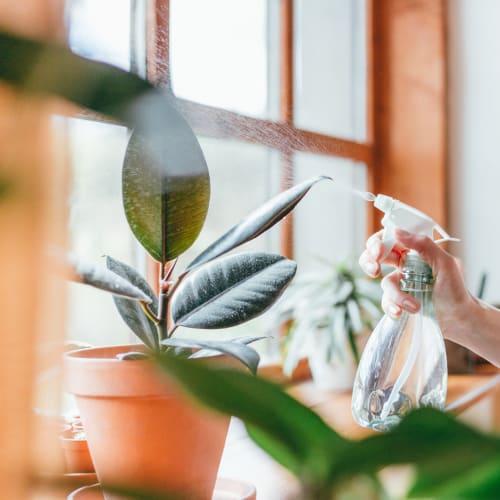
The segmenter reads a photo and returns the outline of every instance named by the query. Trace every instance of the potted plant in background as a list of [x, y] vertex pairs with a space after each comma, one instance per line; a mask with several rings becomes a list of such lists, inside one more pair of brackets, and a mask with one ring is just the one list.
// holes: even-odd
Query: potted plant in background
[[194, 241], [202, 228], [208, 207], [210, 189], [208, 169], [198, 141], [187, 123], [171, 104], [165, 94], [138, 77], [107, 65], [76, 56], [62, 46], [0, 34], [3, 58], [0, 68], [1, 77], [32, 92], [55, 94], [94, 110], [108, 114], [133, 128], [123, 165], [122, 186], [124, 209], [131, 229], [139, 242], [159, 264], [159, 293], [133, 268], [108, 256], [105, 268], [72, 260], [72, 272], [77, 280], [111, 292], [120, 315], [143, 344], [78, 350], [64, 355], [68, 389], [75, 395], [96, 470], [101, 482], [136, 491], [164, 494], [178, 491], [196, 498], [211, 498], [229, 419], [211, 418], [187, 401], [155, 367], [150, 360], [163, 352], [171, 352], [178, 356], [196, 358], [222, 353], [238, 359], [255, 373], [260, 356], [249, 345], [255, 338], [214, 341], [175, 339], [174, 334], [178, 327], [223, 328], [240, 324], [262, 313], [275, 302], [295, 274], [297, 264], [279, 255], [259, 252], [225, 255], [230, 251], [261, 234], [287, 215], [321, 177], [307, 181], [275, 197], [224, 234], [197, 257], [173, 280], [175, 261]]
[[359, 345], [363, 338], [363, 334], [371, 330], [382, 314], [380, 306], [381, 292], [378, 281], [367, 278], [353, 265], [348, 263], [336, 264], [320, 260], [323, 271], [312, 272], [296, 278], [275, 307], [275, 322], [283, 324], [286, 328], [283, 340], [284, 373], [290, 376], [304, 352], [307, 356], [315, 384], [323, 390], [347, 390], [352, 388], [357, 364], [359, 360]]

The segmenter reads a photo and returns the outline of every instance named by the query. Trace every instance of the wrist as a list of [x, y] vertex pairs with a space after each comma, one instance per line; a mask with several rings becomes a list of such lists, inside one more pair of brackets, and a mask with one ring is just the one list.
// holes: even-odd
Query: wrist
[[452, 307], [443, 307], [441, 312], [437, 312], [438, 321], [443, 335], [446, 339], [459, 344], [467, 346], [473, 337], [477, 334], [477, 330], [476, 326], [478, 319], [483, 313], [484, 304], [478, 299], [468, 292], [467, 292], [459, 303], [454, 303]]
[[455, 314], [453, 319], [449, 318], [442, 327], [443, 334], [446, 338], [471, 350], [482, 357], [486, 359], [496, 366], [500, 366], [500, 346], [497, 333], [500, 328], [500, 310], [470, 295], [470, 298], [461, 306], [460, 311]]

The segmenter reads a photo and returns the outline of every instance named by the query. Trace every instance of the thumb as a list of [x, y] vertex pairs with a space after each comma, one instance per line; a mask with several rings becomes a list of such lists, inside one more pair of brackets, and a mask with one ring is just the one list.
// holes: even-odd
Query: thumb
[[416, 235], [400, 229], [397, 229], [395, 234], [398, 241], [405, 246], [409, 248], [417, 251], [422, 259], [429, 264], [435, 273], [436, 274], [443, 263], [443, 260], [449, 255], [442, 249], [430, 238], [426, 236]]

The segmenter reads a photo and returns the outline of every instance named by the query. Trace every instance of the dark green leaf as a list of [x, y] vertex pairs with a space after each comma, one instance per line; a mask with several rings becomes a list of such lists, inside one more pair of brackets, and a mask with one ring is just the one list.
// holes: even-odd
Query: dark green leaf
[[123, 200], [126, 216], [134, 235], [155, 260], [162, 262], [172, 260], [189, 248], [197, 237], [203, 225], [208, 208], [210, 193], [210, 187], [208, 169], [202, 152], [190, 129], [171, 117], [168, 127], [162, 129], [161, 133], [150, 134], [147, 139], [142, 135], [134, 133], [129, 142], [124, 162], [122, 178]]
[[411, 491], [410, 496], [419, 498], [428, 497], [435, 499], [474, 499], [478, 500], [489, 499], [496, 499], [500, 498], [500, 458], [487, 458], [474, 463], [474, 459], [465, 455], [463, 458], [464, 465], [463, 469], [458, 470], [453, 467], [448, 473], [442, 474], [443, 470], [447, 468], [445, 461], [441, 462], [440, 467], [441, 473], [437, 475], [434, 471], [430, 477], [421, 471], [418, 475], [416, 483]]
[[83, 283], [105, 291], [111, 292], [114, 295], [137, 301], [141, 301], [149, 304], [153, 300], [142, 290], [114, 272], [102, 267], [95, 266], [94, 264], [84, 261], [72, 255], [67, 257], [67, 261], [79, 281]]
[[252, 348], [243, 343], [231, 341], [201, 341], [193, 339], [186, 339], [170, 338], [162, 341], [163, 345], [167, 346], [194, 349], [202, 349], [191, 356], [191, 358], [199, 358], [203, 357], [203, 353], [210, 355], [214, 352], [226, 354], [235, 358], [242, 362], [254, 374], [256, 373], [260, 359], [259, 354]]
[[279, 255], [254, 252], [249, 252], [225, 257], [209, 263], [186, 277], [173, 296], [171, 303], [172, 317], [176, 325], [195, 328], [223, 328], [237, 325], [253, 318], [265, 311], [278, 298], [295, 274], [297, 264]]
[[258, 236], [273, 226], [289, 213], [307, 193], [314, 184], [325, 179], [332, 180], [329, 176], [319, 176], [297, 185], [285, 191], [274, 197], [250, 214], [242, 221], [227, 232], [193, 260], [187, 267], [185, 273], [192, 269], [218, 257], [244, 243]]
[[[139, 339], [149, 347], [153, 349], [157, 347], [159, 342], [157, 329], [155, 325], [146, 315], [141, 305], [133, 301], [117, 297], [113, 297], [117, 309], [122, 318]], [[126, 264], [107, 256], [106, 259], [106, 264], [109, 269], [138, 288], [149, 297], [152, 312], [156, 315], [158, 308], [158, 301], [154, 292], [147, 281], [134, 269]]]
[[0, 79], [7, 81], [20, 87], [27, 92], [41, 94], [54, 94], [87, 108], [109, 115], [135, 126], [135, 123], [130, 123], [132, 116], [130, 106], [133, 100], [154, 90], [151, 84], [135, 75], [106, 64], [88, 60], [75, 55], [66, 47], [60, 44], [28, 39], [5, 33], [0, 33]]
[[343, 477], [349, 477], [356, 473], [373, 472], [386, 465], [411, 463], [418, 467], [419, 477], [413, 492], [419, 496], [431, 496], [449, 482], [455, 481], [457, 476], [462, 476], [473, 469], [500, 459], [500, 439], [483, 435], [442, 412], [429, 408], [423, 408], [413, 412], [406, 418], [392, 432], [369, 437], [344, 449], [342, 454], [336, 455], [332, 463], [332, 483]]
[[315, 477], [319, 481], [326, 479], [317, 476], [318, 471], [307, 468], [313, 455], [317, 461], [326, 461], [326, 451], [339, 450], [345, 445], [346, 441], [333, 431], [320, 417], [288, 395], [278, 386], [270, 382], [233, 369], [210, 367], [207, 363], [194, 360], [183, 360], [167, 354], [161, 354], [157, 357], [161, 366], [178, 380], [184, 388], [205, 404], [218, 411], [241, 418], [247, 425], [252, 435], [260, 437], [259, 442], [266, 442], [266, 451], [285, 465], [293, 472], [301, 477]]

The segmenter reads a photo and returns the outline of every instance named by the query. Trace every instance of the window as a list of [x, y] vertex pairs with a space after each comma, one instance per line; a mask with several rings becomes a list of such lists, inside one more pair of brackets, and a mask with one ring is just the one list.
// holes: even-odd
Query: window
[[[89, 119], [71, 118], [65, 120], [71, 167], [71, 192], [69, 202], [69, 227], [70, 249], [78, 256], [98, 264], [106, 253], [145, 271], [146, 263], [145, 253], [133, 238], [124, 214], [121, 197], [121, 168], [128, 140], [128, 131], [124, 127]], [[112, 64], [126, 70], [140, 72], [144, 71], [144, 43], [138, 43], [144, 36], [144, 26], [139, 22], [144, 20], [144, 3], [131, 0], [71, 0], [67, 2], [66, 15], [69, 45], [75, 53], [93, 59]], [[69, 283], [69, 289], [67, 338], [95, 345], [135, 342], [136, 338], [114, 310], [111, 296], [89, 287]]]
[[[211, 173], [212, 195], [206, 225], [192, 249], [181, 260], [179, 267], [269, 197], [295, 183], [323, 172], [335, 178], [335, 187], [318, 185], [289, 218], [267, 234], [247, 245], [246, 249], [280, 252], [298, 261], [300, 273], [318, 265], [317, 257], [338, 261], [359, 253], [366, 233], [365, 205], [351, 194], [350, 188], [367, 190], [373, 148], [367, 141], [367, 73], [366, 0], [159, 0], [148, 2], [114, 0], [103, 3], [98, 0], [73, 0], [68, 3], [69, 44], [75, 52], [143, 74], [172, 93], [199, 138]], [[68, 128], [74, 161], [74, 189], [71, 201], [72, 241], [74, 250], [94, 259], [106, 252], [135, 265], [145, 256], [135, 245], [122, 214], [118, 180], [127, 138], [126, 129], [93, 121], [72, 120]], [[91, 342], [123, 342], [124, 327], [117, 316], [99, 312], [110, 305], [93, 291], [72, 289], [71, 336]], [[92, 317], [114, 316], [97, 331]], [[251, 323], [238, 332], [231, 328], [227, 336], [263, 328]], [[116, 221], [113, 234], [106, 232], [110, 216]], [[97, 213], [104, 213], [102, 228], [96, 221]], [[82, 302], [90, 309], [82, 311]]]

